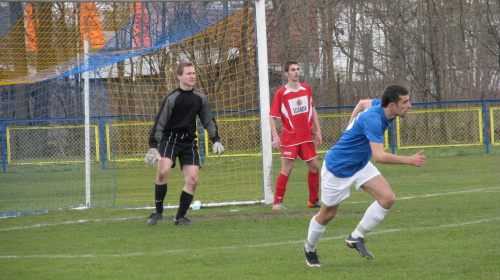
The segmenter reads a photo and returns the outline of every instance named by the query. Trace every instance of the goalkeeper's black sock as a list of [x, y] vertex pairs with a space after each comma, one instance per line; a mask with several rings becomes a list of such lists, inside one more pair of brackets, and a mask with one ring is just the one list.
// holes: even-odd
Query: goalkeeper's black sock
[[156, 212], [158, 213], [162, 213], [163, 211], [163, 202], [167, 192], [167, 183], [161, 185], [155, 184], [155, 200]]
[[188, 210], [193, 199], [193, 195], [190, 194], [184, 191], [183, 190], [180, 196], [180, 199], [178, 211], [175, 219], [179, 219], [184, 217], [186, 214]]

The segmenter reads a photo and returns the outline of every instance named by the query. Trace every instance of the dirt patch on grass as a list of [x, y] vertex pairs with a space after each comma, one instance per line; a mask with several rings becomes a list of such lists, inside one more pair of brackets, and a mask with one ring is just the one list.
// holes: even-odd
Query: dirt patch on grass
[[[223, 215], [215, 216], [197, 216], [192, 219], [198, 220], [221, 220], [244, 219], [264, 219], [275, 218], [298, 217], [310, 217], [314, 216], [317, 212], [298, 212], [288, 213], [264, 213], [260, 214], [240, 215], [233, 215], [221, 216]], [[364, 213], [344, 212], [338, 212], [336, 216], [350, 216], [361, 215]]]
[[[205, 215], [195, 216], [191, 216], [187, 215], [191, 220], [196, 221], [221, 221], [226, 220], [249, 219], [266, 219], [277, 218], [300, 217], [310, 217], [314, 216], [317, 212], [307, 211], [309, 212], [284, 212], [270, 213], [250, 214], [228, 215], [211, 215], [203, 216]], [[360, 216], [364, 214], [361, 212], [341, 212], [337, 212], [337, 216]], [[139, 218], [135, 217], [134, 218], [124, 219], [127, 221], [133, 221], [144, 220]], [[162, 219], [173, 219], [174, 215], [165, 215]], [[146, 215], [143, 219], [147, 219]]]

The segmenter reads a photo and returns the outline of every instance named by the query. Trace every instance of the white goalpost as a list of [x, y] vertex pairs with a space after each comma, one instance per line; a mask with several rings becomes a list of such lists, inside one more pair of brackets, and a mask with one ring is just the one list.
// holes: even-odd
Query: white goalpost
[[[90, 95], [90, 75], [89, 71], [83, 72], [84, 86], [84, 110], [85, 142], [85, 188], [86, 200], [85, 207], [91, 207], [91, 162], [90, 139], [90, 105], [89, 101]], [[88, 68], [90, 43], [88, 39], [84, 37], [84, 59], [87, 70]]]
[[[274, 199], [271, 134], [269, 121], [270, 99], [268, 66], [265, 0], [245, 1], [178, 0], [151, 2], [124, 0], [112, 2], [92, 2], [82, 1], [60, 2], [51, 0], [23, 2], [15, 6], [19, 9], [0, 9], [0, 16], [13, 19], [11, 29], [0, 37], [0, 45], [7, 46], [0, 54], [12, 69], [22, 69], [0, 82], [0, 92], [10, 92], [13, 112], [6, 112], [7, 119], [1, 120], [2, 158], [4, 173], [0, 175], [0, 188], [11, 190], [12, 181], [24, 188], [6, 192], [6, 203], [0, 207], [0, 215], [13, 215], [63, 209], [105, 208], [109, 207], [148, 208], [154, 206], [154, 181], [156, 169], [145, 166], [144, 157], [148, 149], [147, 137], [155, 116], [165, 96], [178, 86], [174, 68], [181, 61], [190, 61], [196, 65], [198, 89], [207, 96], [211, 110], [215, 117], [226, 153], [218, 158], [212, 154], [212, 143], [198, 122], [198, 144], [202, 165], [196, 196], [204, 207], [225, 205], [272, 204]], [[184, 185], [183, 173], [176, 169], [169, 177], [169, 191], [164, 204], [166, 208], [178, 207], [177, 193]], [[44, 145], [44, 149], [33, 149], [33, 138]], [[39, 180], [28, 180], [26, 174], [37, 174]]]
[[260, 97], [260, 111], [261, 123], [263, 166], [263, 184], [265, 200], [265, 204], [272, 204], [274, 200], [273, 185], [272, 162], [272, 145], [271, 132], [269, 120], [270, 100], [268, 68], [267, 43], [266, 28], [265, 5], [265, 0], [255, 1], [256, 9], [256, 20], [258, 55], [259, 81]]

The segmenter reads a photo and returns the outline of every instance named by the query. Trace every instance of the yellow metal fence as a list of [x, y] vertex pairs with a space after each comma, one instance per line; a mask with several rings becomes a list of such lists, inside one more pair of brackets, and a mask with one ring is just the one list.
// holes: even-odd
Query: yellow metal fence
[[483, 121], [482, 108], [457, 109], [443, 109], [413, 110], [408, 112], [406, 118], [396, 118], [397, 149], [423, 148], [469, 146], [479, 146], [483, 144]]
[[[6, 127], [6, 152], [8, 165], [24, 165], [35, 164], [39, 165], [50, 164], [61, 164], [85, 162], [85, 126], [81, 125], [68, 125], [64, 126], [34, 126]], [[99, 131], [97, 125], [90, 125], [91, 152], [91, 161], [99, 161], [100, 156], [99, 141]]]
[[500, 107], [490, 107], [490, 122], [491, 140], [491, 144], [494, 145], [500, 145]]
[[[394, 129], [388, 129], [385, 134], [385, 148], [394, 147], [398, 149], [430, 148], [435, 147], [456, 147], [479, 146], [484, 145], [484, 127], [483, 112], [481, 107], [468, 108], [410, 110], [405, 118], [397, 118], [394, 123]], [[6, 152], [8, 165], [69, 163], [84, 162], [84, 126], [68, 125], [64, 126], [16, 127], [10, 126], [6, 128]], [[135, 161], [142, 160], [148, 149], [148, 135], [153, 122], [138, 122], [129, 121], [125, 122], [105, 124], [105, 129], [100, 135], [98, 125], [91, 124], [91, 146], [92, 160], [96, 162], [103, 161]], [[217, 119], [221, 137], [227, 152], [224, 156], [228, 157], [237, 156], [261, 156], [261, 149], [260, 118], [255, 117], [235, 118]], [[323, 140], [323, 145], [317, 149], [319, 153], [325, 152], [339, 139], [347, 124], [351, 114], [323, 114], [319, 113], [319, 118]], [[489, 137], [491, 145], [500, 145], [500, 107], [491, 107], [489, 111]], [[211, 143], [206, 132], [201, 133], [198, 128], [200, 152], [202, 157], [210, 157]], [[38, 142], [39, 146], [25, 145], [30, 142]]]

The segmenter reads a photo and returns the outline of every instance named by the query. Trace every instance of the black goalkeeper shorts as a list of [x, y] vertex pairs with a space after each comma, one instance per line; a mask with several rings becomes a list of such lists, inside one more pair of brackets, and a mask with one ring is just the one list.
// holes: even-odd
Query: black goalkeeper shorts
[[198, 151], [197, 141], [196, 138], [189, 137], [188, 135], [171, 132], [166, 136], [168, 137], [163, 137], [160, 143], [158, 151], [162, 157], [170, 158], [173, 162], [173, 169], [176, 165], [176, 159], [178, 158], [182, 169], [182, 165], [198, 165], [201, 169], [200, 162], [200, 157]]

